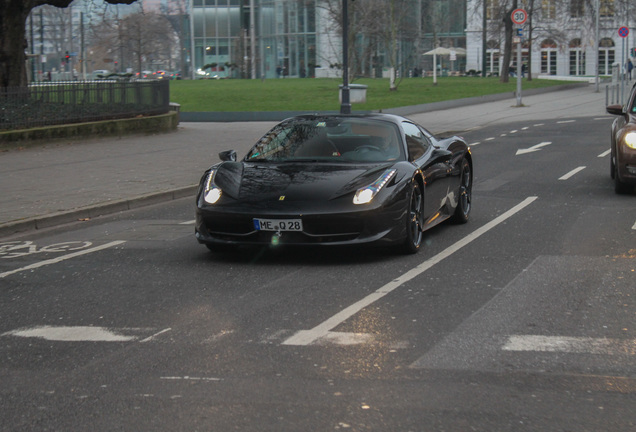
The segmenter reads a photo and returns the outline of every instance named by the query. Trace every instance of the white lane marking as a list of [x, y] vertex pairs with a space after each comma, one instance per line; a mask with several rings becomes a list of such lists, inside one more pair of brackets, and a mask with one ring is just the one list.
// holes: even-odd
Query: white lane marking
[[525, 149], [518, 149], [515, 155], [519, 155], [533, 152], [542, 150], [541, 149], [541, 148], [546, 146], [552, 144], [551, 142], [542, 142], [540, 143], [535, 145], [529, 148]]
[[160, 377], [161, 380], [174, 380], [195, 381], [219, 381], [223, 380], [221, 378], [205, 377], [195, 377], [185, 376], [181, 377], [173, 376], [166, 376], [164, 377]]
[[82, 342], [125, 342], [137, 340], [139, 336], [124, 335], [108, 328], [84, 326], [42, 326], [38, 327], [19, 329], [4, 333], [0, 336], [12, 336], [28, 338], [39, 338], [51, 341]]
[[491, 137], [484, 139], [484, 141], [491, 141], [495, 139], [495, 137]]
[[636, 340], [626, 340], [603, 338], [577, 337], [552, 336], [530, 335], [514, 335], [509, 337], [502, 349], [506, 351], [528, 351], [595, 354], [617, 355], [621, 354], [636, 355]]
[[99, 246], [88, 249], [84, 249], [80, 251], [51, 259], [42, 261], [23, 267], [6, 272], [0, 273], [0, 279], [10, 275], [25, 271], [36, 269], [47, 265], [56, 264], [65, 260], [71, 259], [80, 256], [88, 254], [106, 249], [117, 246], [126, 242], [127, 241], [115, 241]]
[[[150, 328], [110, 328], [95, 326], [48, 326], [38, 326], [22, 328], [0, 334], [0, 337], [8, 337], [39, 338], [51, 341], [76, 342], [123, 342], [136, 341], [155, 330]], [[142, 343], [151, 341], [157, 338], [158, 336], [171, 330], [171, 328], [167, 328], [156, 333], [139, 341]]]
[[576, 120], [564, 120], [562, 121], [557, 121], [557, 124], [561, 124], [572, 123], [576, 122]]
[[602, 153], [597, 156], [598, 158], [602, 158], [610, 154], [611, 153], [611, 149], [610, 149], [606, 150], [606, 151]]
[[636, 230], [636, 224], [635, 222], [632, 228], [632, 230]]
[[585, 169], [587, 167], [585, 166], [580, 166], [559, 178], [558, 180], [567, 180], [579, 172]]
[[543, 126], [546, 124], [540, 123], [532, 125], [535, 127]]
[[524, 130], [524, 131], [529, 129], [529, 127], [527, 126], [525, 127], [523, 127], [522, 130]]
[[509, 132], [510, 134], [514, 134], [518, 132], [518, 130], [513, 130]]
[[517, 213], [535, 201], [539, 197], [533, 196], [527, 198], [519, 204], [468, 235], [448, 248], [397, 278], [381, 287], [373, 293], [346, 308], [312, 329], [299, 331], [281, 343], [284, 345], [309, 345], [328, 335], [332, 329], [360, 311], [426, 271], [444, 259], [448, 257]]
[[469, 144], [469, 147], [476, 146], [480, 144], [480, 142], [476, 142]]
[[196, 220], [191, 220], [189, 221], [181, 222], [180, 225], [192, 225], [196, 223]]
[[160, 331], [140, 341], [142, 343], [150, 342], [151, 341], [155, 339], [160, 335], [167, 332], [172, 330], [171, 328], [167, 328], [165, 329]]

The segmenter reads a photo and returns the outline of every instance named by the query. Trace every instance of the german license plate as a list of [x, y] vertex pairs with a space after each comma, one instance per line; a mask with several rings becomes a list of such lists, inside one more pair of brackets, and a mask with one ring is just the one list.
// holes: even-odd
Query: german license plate
[[255, 229], [265, 231], [303, 231], [302, 220], [300, 219], [258, 219], [253, 219]]

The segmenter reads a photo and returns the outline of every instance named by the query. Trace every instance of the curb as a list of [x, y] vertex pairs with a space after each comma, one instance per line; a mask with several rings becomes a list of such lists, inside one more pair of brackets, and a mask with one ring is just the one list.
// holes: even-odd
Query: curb
[[57, 212], [49, 214], [3, 223], [0, 224], [0, 238], [8, 237], [12, 235], [24, 233], [29, 231], [40, 230], [80, 221], [87, 220], [120, 212], [127, 211], [182, 198], [190, 196], [193, 200], [199, 185], [191, 185], [189, 186], [152, 193], [130, 198], [95, 204], [66, 211]]

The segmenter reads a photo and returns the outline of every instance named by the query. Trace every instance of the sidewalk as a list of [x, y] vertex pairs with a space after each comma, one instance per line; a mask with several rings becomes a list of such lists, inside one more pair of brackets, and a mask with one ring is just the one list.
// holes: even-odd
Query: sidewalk
[[[130, 209], [153, 203], [188, 196], [194, 196], [199, 177], [207, 167], [216, 162], [220, 151], [234, 149], [242, 156], [276, 122], [248, 122], [244, 123], [181, 123], [177, 132], [147, 136], [133, 136], [55, 143], [50, 145], [0, 153], [0, 171], [2, 175], [0, 202], [0, 239], [15, 233], [44, 228]], [[598, 94], [592, 85], [524, 97], [522, 92], [522, 107], [516, 107], [516, 98], [512, 93], [508, 99], [461, 107], [461, 101], [449, 109], [406, 115], [437, 134], [457, 133], [489, 125], [517, 121], [528, 121], [605, 115], [605, 94], [604, 86]]]

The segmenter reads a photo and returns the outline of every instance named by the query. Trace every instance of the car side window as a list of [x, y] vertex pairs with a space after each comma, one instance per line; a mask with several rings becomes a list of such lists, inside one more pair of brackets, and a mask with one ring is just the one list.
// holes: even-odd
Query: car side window
[[415, 124], [407, 122], [403, 122], [402, 124], [404, 132], [405, 132], [408, 150], [410, 160], [414, 160], [423, 156], [431, 145], [429, 140]]

